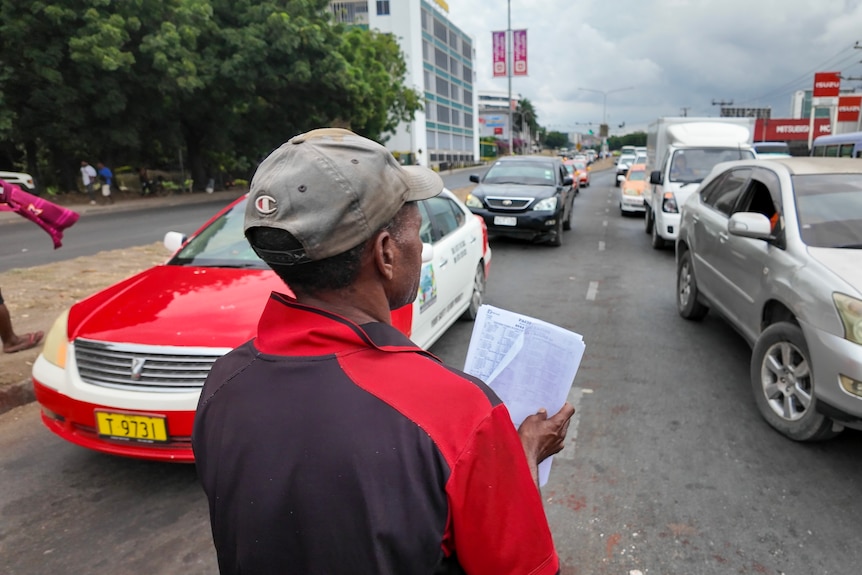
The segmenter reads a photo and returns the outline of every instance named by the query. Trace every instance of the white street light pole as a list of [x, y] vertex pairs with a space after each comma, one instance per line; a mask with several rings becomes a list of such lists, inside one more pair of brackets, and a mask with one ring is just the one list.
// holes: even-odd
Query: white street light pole
[[[630, 86], [611, 90], [602, 90], [579, 87], [578, 90], [592, 92], [602, 94], [603, 98], [603, 107], [602, 126], [607, 126], [606, 115], [606, 111], [607, 95], [614, 93], [634, 89], [634, 86]], [[603, 152], [607, 147], [607, 135], [602, 137], [602, 146]]]

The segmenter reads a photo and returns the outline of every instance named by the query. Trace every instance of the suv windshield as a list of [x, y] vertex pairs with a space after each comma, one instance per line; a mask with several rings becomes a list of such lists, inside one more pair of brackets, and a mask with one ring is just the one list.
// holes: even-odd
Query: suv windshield
[[837, 248], [842, 247], [862, 248], [862, 185], [857, 174], [818, 174], [792, 176], [799, 230], [803, 243], [813, 247]]
[[704, 149], [693, 149], [677, 150], [672, 157], [669, 179], [670, 182], [687, 183], [699, 183], [707, 176], [715, 165], [722, 162], [755, 158], [753, 152], [747, 149], [731, 148], [706, 148]]
[[507, 161], [505, 162], [496, 162], [489, 170], [483, 179], [483, 183], [490, 184], [550, 185], [556, 185], [553, 163], [544, 161]]
[[267, 265], [261, 260], [251, 248], [244, 235], [243, 228], [244, 216], [247, 199], [238, 203], [215, 220], [189, 242], [169, 261], [169, 265], [189, 265], [209, 267], [219, 267], [269, 269]]

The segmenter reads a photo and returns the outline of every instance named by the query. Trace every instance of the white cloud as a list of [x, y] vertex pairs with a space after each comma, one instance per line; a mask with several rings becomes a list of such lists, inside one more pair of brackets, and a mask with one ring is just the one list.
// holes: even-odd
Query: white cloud
[[[811, 87], [815, 71], [841, 71], [845, 76], [862, 77], [862, 49], [852, 48], [857, 41], [862, 42], [862, 2], [858, 0], [640, 0], [511, 0], [512, 29], [528, 28], [529, 77], [512, 79], [513, 92], [532, 100], [543, 125], [567, 131], [585, 130], [583, 123], [602, 121], [604, 95], [577, 88], [608, 91], [606, 113], [611, 129], [625, 121], [626, 130], [642, 128], [659, 115], [678, 115], [686, 107], [690, 115], [718, 115], [712, 100], [732, 100], [735, 105], [772, 107], [772, 117], [788, 117], [792, 92]], [[507, 78], [491, 78], [491, 31], [507, 29], [507, 1], [448, 0], [451, 21], [476, 39], [478, 90], [508, 90]], [[862, 86], [862, 82], [844, 81], [844, 88]], [[635, 89], [612, 92], [632, 85]]]

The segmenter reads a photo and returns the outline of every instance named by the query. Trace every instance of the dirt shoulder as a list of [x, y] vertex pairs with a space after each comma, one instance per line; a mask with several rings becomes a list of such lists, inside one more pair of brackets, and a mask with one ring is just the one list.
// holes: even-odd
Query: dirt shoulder
[[[5, 302], [10, 312], [14, 329], [18, 335], [40, 330], [47, 333], [57, 316], [74, 303], [108, 286], [154, 265], [164, 262], [170, 256], [160, 242], [138, 247], [108, 251], [41, 266], [11, 270], [0, 273], [0, 284]], [[10, 354], [0, 352], [0, 389], [28, 380], [33, 363], [41, 350], [41, 345], [32, 349]]]

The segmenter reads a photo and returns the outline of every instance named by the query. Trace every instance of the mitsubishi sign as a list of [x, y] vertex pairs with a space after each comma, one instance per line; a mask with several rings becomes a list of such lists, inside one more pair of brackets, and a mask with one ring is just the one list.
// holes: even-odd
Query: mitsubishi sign
[[839, 96], [840, 88], [840, 72], [820, 72], [815, 73], [813, 93], [812, 96], [815, 98], [833, 98]]
[[[755, 128], [754, 141], [804, 141], [809, 139], [809, 133], [810, 123], [808, 119], [757, 119]], [[831, 127], [829, 118], [814, 118], [814, 137], [831, 134]]]

